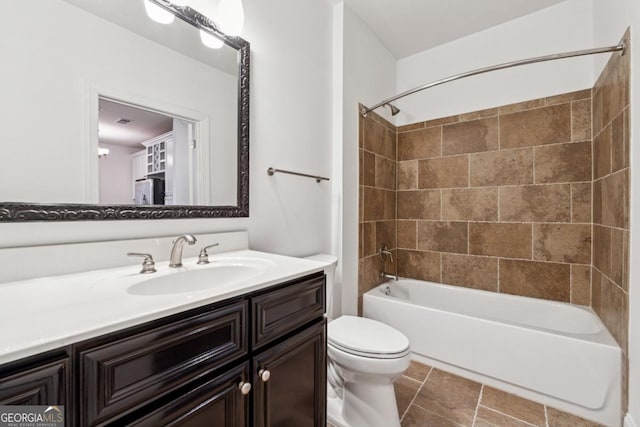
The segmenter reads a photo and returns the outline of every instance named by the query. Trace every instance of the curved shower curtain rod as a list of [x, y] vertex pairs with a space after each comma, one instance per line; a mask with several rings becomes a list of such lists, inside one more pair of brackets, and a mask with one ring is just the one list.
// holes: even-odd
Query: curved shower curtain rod
[[625, 49], [624, 42], [618, 45], [600, 48], [596, 48], [562, 53], [543, 56], [527, 59], [509, 62], [487, 67], [481, 68], [451, 76], [419, 86], [384, 100], [377, 104], [371, 107], [363, 107], [360, 112], [365, 118], [368, 113], [382, 106], [386, 105], [390, 106], [395, 115], [399, 110], [389, 103], [399, 99], [420, 91], [449, 82], [472, 76], [498, 70], [541, 62], [567, 58], [581, 56], [620, 51], [620, 55], [624, 55]]

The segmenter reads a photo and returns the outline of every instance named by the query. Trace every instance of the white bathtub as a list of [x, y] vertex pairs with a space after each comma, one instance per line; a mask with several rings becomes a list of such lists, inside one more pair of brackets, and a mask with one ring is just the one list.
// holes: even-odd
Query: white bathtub
[[363, 316], [389, 324], [404, 333], [409, 339], [414, 359], [471, 379], [610, 426], [620, 426], [621, 386], [621, 352], [618, 345], [591, 308], [562, 303], [509, 295], [401, 278], [398, 282], [390, 281], [371, 290], [364, 295]]

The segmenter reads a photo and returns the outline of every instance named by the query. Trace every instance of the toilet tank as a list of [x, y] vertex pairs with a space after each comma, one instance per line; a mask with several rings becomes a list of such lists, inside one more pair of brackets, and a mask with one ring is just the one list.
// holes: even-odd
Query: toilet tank
[[335, 256], [327, 254], [317, 254], [305, 258], [308, 259], [321, 262], [328, 264], [324, 270], [326, 277], [326, 315], [329, 320], [333, 319], [335, 315], [334, 306], [334, 284], [335, 272], [338, 260]]

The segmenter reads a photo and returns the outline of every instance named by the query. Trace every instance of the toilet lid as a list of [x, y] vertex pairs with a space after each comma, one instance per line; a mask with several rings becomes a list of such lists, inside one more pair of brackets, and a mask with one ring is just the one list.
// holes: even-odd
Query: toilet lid
[[328, 342], [335, 347], [346, 352], [353, 354], [379, 358], [394, 358], [401, 357], [409, 352], [409, 340], [405, 335], [393, 328], [383, 323], [367, 318], [352, 316], [342, 316], [328, 323]]

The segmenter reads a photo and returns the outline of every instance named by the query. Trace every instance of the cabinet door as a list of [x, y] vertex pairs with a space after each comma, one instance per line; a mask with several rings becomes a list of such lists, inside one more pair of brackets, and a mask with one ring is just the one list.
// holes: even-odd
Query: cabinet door
[[[254, 426], [259, 427], [325, 427], [326, 423], [326, 320], [322, 319], [317, 324], [261, 353], [253, 358], [254, 412]], [[265, 381], [264, 369], [269, 372], [269, 378]]]
[[247, 427], [248, 413], [248, 395], [242, 395], [239, 385], [249, 377], [249, 365], [247, 361], [240, 366], [185, 393], [163, 405], [142, 418], [131, 422], [125, 422], [129, 426], [144, 427], [169, 426], [194, 427]]
[[46, 363], [40, 364], [6, 372], [0, 371], [0, 405], [67, 405], [67, 388], [68, 358]]

